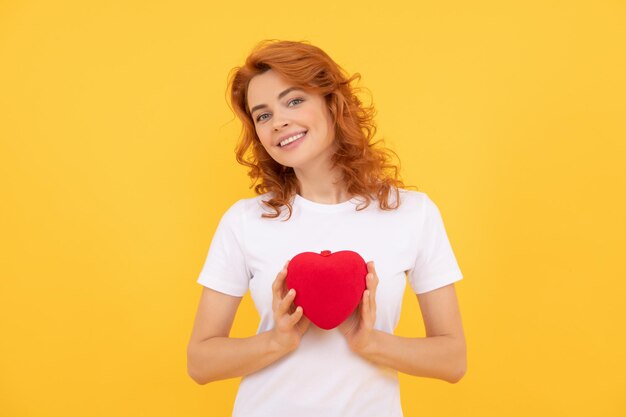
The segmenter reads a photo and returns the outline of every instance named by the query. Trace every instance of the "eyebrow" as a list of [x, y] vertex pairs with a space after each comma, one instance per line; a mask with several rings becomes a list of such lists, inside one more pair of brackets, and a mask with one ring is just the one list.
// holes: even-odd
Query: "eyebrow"
[[[286, 95], [290, 92], [295, 90], [304, 91], [300, 88], [296, 87], [290, 87], [278, 94], [277, 98], [280, 99]], [[252, 114], [257, 110], [261, 108], [268, 107], [267, 104], [260, 104], [255, 106], [250, 110], [250, 114]]]

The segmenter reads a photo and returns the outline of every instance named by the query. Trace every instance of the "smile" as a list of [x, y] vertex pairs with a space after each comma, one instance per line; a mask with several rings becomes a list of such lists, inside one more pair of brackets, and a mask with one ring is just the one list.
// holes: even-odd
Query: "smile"
[[280, 142], [279, 146], [282, 147], [286, 146], [295, 141], [305, 136], [308, 131], [295, 135], [290, 137]]

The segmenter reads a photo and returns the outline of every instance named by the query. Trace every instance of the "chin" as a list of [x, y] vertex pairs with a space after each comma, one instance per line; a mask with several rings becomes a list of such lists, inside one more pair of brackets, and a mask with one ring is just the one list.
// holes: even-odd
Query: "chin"
[[297, 169], [299, 164], [291, 162], [286, 161], [286, 162], [280, 164], [288, 168]]

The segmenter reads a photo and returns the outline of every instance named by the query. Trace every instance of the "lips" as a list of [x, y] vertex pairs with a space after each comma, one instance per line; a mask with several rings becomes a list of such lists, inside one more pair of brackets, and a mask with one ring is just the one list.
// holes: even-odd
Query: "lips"
[[284, 140], [299, 134], [308, 132], [307, 130], [303, 130], [301, 131], [293, 132], [280, 137], [277, 141], [275, 146], [281, 147], [280, 144]]

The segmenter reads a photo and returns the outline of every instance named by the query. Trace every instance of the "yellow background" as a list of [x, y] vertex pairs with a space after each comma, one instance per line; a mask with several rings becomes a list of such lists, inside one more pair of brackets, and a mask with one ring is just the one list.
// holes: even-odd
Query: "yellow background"
[[[241, 62], [256, 42], [269, 38], [309, 41], [325, 50], [350, 73], [360, 72], [378, 110], [378, 136], [400, 156], [403, 179], [429, 194], [439, 207], [464, 278], [457, 286], [468, 346], [468, 372], [458, 384], [400, 374], [402, 401], [406, 416], [625, 416], [625, 275], [626, 4], [622, 1], [547, 1], [341, 2], [245, 1], [235, 2], [107, 1], [3, 1], [0, 5], [0, 400], [1, 416], [230, 416], [239, 380], [232, 379], [199, 386], [186, 374], [186, 348], [201, 290], [196, 281], [221, 214], [236, 200], [254, 196], [245, 169], [236, 163], [233, 152], [240, 126], [225, 103], [226, 73]], [[408, 286], [397, 335], [425, 336], [418, 305]], [[232, 337], [253, 336], [259, 319], [247, 294], [236, 318]]]

